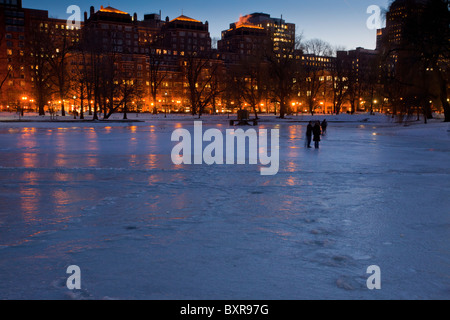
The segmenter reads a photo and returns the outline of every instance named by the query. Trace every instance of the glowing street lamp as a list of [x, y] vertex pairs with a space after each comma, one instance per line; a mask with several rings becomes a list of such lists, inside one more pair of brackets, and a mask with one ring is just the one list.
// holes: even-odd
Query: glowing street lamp
[[[20, 113], [23, 118], [24, 114], [24, 110], [25, 106], [23, 106], [25, 105], [21, 106], [20, 111]], [[24, 96], [21, 98], [24, 104], [27, 102], [28, 98], [25, 96]]]
[[75, 104], [77, 97], [75, 94], [73, 97], [73, 103], [72, 110], [74, 117], [75, 120], [76, 118], [76, 114], [75, 110], [76, 106]]

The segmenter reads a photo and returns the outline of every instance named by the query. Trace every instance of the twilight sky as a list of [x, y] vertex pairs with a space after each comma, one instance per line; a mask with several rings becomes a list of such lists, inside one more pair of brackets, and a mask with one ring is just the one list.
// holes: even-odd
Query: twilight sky
[[48, 10], [50, 16], [66, 20], [70, 16], [66, 12], [67, 7], [71, 5], [78, 5], [82, 11], [89, 11], [89, 7], [93, 5], [97, 11], [101, 5], [114, 7], [132, 14], [136, 12], [139, 19], [143, 19], [143, 15], [147, 13], [158, 13], [161, 9], [163, 20], [167, 16], [172, 19], [182, 14], [182, 9], [185, 15], [199, 20], [209, 22], [211, 37], [220, 38], [221, 31], [228, 29], [230, 23], [237, 21], [241, 15], [257, 12], [269, 13], [273, 17], [283, 17], [287, 22], [296, 23], [297, 33], [303, 33], [305, 39], [319, 38], [328, 42], [333, 45], [340, 45], [349, 50], [358, 47], [362, 47], [374, 50], [376, 42], [376, 31], [367, 29], [366, 22], [371, 15], [365, 12], [370, 5], [378, 5], [383, 9], [388, 7], [390, 0], [317, 0], [313, 1], [297, 0], [274, 0], [264, 1], [248, 0], [244, 1], [240, 0], [215, 1], [211, 0], [168, 0], [162, 1], [138, 0], [23, 0], [23, 7]]

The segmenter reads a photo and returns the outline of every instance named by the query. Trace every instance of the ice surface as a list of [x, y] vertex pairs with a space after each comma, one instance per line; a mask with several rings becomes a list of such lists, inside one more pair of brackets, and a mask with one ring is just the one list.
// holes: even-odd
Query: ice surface
[[[319, 150], [304, 149], [305, 125], [300, 117], [285, 121], [262, 121], [260, 128], [280, 128], [280, 173], [272, 177], [263, 177], [256, 166], [174, 166], [170, 159], [172, 131], [179, 128], [193, 129], [193, 119], [170, 117], [129, 124], [69, 123], [0, 123], [0, 299], [368, 299], [450, 299], [450, 203], [448, 194], [450, 190], [450, 135], [447, 124], [414, 125], [406, 128], [383, 120], [366, 123], [332, 122]], [[66, 267], [77, 264], [81, 268], [82, 291], [71, 292], [66, 287]], [[382, 290], [372, 292], [366, 288], [367, 269], [371, 264], [380, 266], [382, 273]], [[206, 117], [203, 126], [207, 128], [228, 129], [227, 117]]]

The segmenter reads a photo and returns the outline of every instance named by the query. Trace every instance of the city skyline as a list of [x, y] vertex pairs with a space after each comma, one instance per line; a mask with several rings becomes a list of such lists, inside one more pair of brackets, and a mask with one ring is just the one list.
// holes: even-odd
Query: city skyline
[[[211, 38], [220, 40], [222, 31], [228, 29], [230, 23], [238, 21], [240, 16], [256, 12], [265, 12], [274, 17], [282, 17], [288, 22], [296, 24], [296, 34], [303, 34], [304, 39], [318, 38], [328, 42], [334, 46], [340, 46], [349, 50], [359, 47], [374, 49], [376, 45], [376, 30], [369, 30], [366, 25], [366, 21], [371, 16], [367, 12], [367, 8], [372, 5], [379, 5], [382, 9], [388, 7], [389, 1], [385, 0], [369, 1], [344, 0], [336, 1], [327, 0], [313, 1], [303, 1], [299, 3], [289, 0], [283, 0], [275, 3], [267, 1], [262, 2], [250, 1], [243, 3], [232, 0], [227, 2], [226, 5], [197, 0], [187, 3], [177, 0], [166, 2], [144, 3], [144, 1], [138, 0], [131, 3], [120, 0], [85, 0], [79, 1], [63, 0], [56, 4], [49, 0], [43, 0], [37, 4], [28, 0], [23, 0], [23, 6], [28, 8], [48, 10], [49, 16], [61, 19], [69, 18], [66, 10], [69, 5], [78, 5], [82, 11], [89, 11], [90, 6], [94, 6], [97, 11], [101, 5], [114, 7], [132, 14], [136, 12], [139, 20], [143, 19], [144, 14], [161, 12], [163, 20], [167, 15], [171, 19], [183, 14], [202, 21], [208, 21]], [[215, 10], [219, 10], [220, 14], [216, 14]]]

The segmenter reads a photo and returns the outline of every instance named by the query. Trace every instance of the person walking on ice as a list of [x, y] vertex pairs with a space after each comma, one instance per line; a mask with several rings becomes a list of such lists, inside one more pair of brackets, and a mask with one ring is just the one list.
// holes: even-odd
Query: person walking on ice
[[321, 125], [322, 129], [322, 135], [326, 135], [326, 131], [327, 131], [328, 124], [326, 119], [324, 119]]
[[309, 121], [306, 132], [306, 136], [307, 140], [306, 145], [307, 148], [312, 148], [311, 146], [313, 131], [312, 121]]
[[318, 149], [319, 147], [319, 143], [321, 140], [321, 135], [322, 133], [320, 121], [316, 121], [316, 122], [313, 128], [313, 137], [314, 135], [315, 148]]

